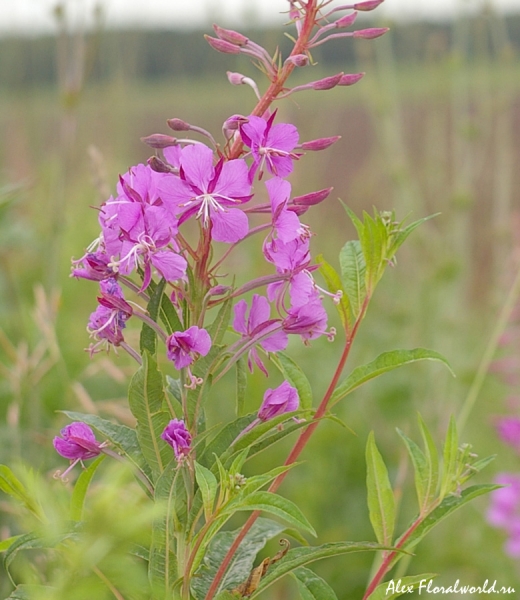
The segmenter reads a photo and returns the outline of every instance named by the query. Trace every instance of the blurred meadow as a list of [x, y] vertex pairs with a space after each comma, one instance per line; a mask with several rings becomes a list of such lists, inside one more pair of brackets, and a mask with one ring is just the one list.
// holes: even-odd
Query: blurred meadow
[[[355, 211], [395, 210], [398, 220], [440, 213], [413, 233], [380, 284], [353, 351], [350, 369], [394, 348], [429, 347], [447, 356], [457, 378], [433, 364], [411, 366], [371, 382], [334, 408], [351, 432], [329, 420], [321, 425], [299, 465], [285, 482], [282, 493], [296, 500], [319, 533], [319, 541], [373, 539], [366, 508], [364, 443], [372, 428], [401, 496], [401, 525], [406, 524], [414, 514], [413, 482], [396, 426], [416, 438], [418, 410], [440, 443], [452, 413], [466, 422], [461, 436], [479, 456], [498, 455], [478, 480], [489, 482], [498, 471], [519, 469], [518, 457], [499, 442], [493, 427], [494, 416], [520, 412], [520, 403], [514, 379], [493, 374], [493, 359], [518, 357], [518, 347], [502, 344], [504, 328], [514, 338], [520, 306], [517, 277], [520, 255], [520, 16], [504, 19], [488, 9], [473, 17], [445, 23], [390, 23], [391, 33], [376, 41], [350, 40], [324, 47], [313, 56], [317, 66], [297, 73], [296, 80], [306, 81], [341, 71], [367, 73], [354, 88], [298, 94], [280, 103], [278, 120], [296, 123], [302, 140], [338, 134], [343, 138], [329, 150], [301, 158], [291, 178], [294, 195], [334, 185], [332, 197], [305, 216], [314, 233], [313, 248], [335, 266], [340, 247], [355, 235], [338, 198]], [[67, 28], [67, 14], [56, 12], [56, 36], [0, 38], [0, 462], [31, 478], [42, 477], [48, 487], [44, 502], [63, 502], [63, 484], [51, 478], [64, 461], [53, 451], [52, 438], [67, 421], [59, 410], [91, 412], [132, 424], [125, 397], [132, 366], [127, 355], [88, 355], [87, 319], [96, 304], [97, 285], [69, 278], [71, 256], [79, 258], [98, 233], [96, 207], [114, 191], [118, 175], [152, 154], [139, 138], [154, 133], [169, 133], [165, 120], [176, 116], [218, 134], [224, 120], [233, 113], [247, 114], [255, 102], [250, 89], [229, 86], [224, 71], [237, 71], [256, 78], [255, 70], [245, 59], [219, 55], [205, 44], [202, 31], [107, 31], [102, 24], [87, 36]], [[520, 587], [520, 566], [503, 552], [504, 535], [485, 523], [485, 497], [440, 525], [419, 547], [408, 572], [436, 572], [439, 584], [482, 584], [485, 579]], [[340, 599], [361, 598], [373, 557], [364, 553], [317, 563], [314, 569], [331, 583]], [[324, 390], [338, 358], [338, 344], [318, 339], [309, 349], [294, 341], [290, 349], [311, 379], [316, 398]], [[254, 240], [229, 265], [240, 281], [262, 270], [259, 240]], [[20, 532], [13, 502], [0, 494], [0, 540]], [[285, 42], [281, 30], [247, 30], [247, 35], [271, 50]], [[255, 374], [248, 384], [248, 410], [257, 409], [267, 383], [262, 374]], [[209, 409], [212, 423], [231, 416], [232, 407], [224, 404], [231, 377]], [[296, 598], [296, 588], [290, 578], [271, 592], [270, 599]], [[261, 459], [272, 466], [291, 448], [284, 440]], [[7, 596], [13, 587], [0, 569], [0, 597]], [[21, 556], [19, 570], [36, 577], [38, 559], [24, 565]]]

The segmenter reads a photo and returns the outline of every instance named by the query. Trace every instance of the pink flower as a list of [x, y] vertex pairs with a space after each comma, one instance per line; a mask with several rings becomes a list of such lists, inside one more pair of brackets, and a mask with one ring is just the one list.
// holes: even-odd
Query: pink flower
[[82, 422], [72, 422], [60, 431], [61, 437], [56, 436], [53, 441], [54, 449], [62, 456], [70, 460], [72, 464], [62, 473], [58, 470], [54, 476], [66, 482], [66, 476], [77, 463], [97, 456], [101, 453], [105, 443], [98, 443], [92, 430], [89, 426]]
[[248, 122], [241, 125], [240, 129], [242, 140], [250, 148], [254, 159], [250, 174], [251, 181], [259, 168], [260, 170], [259, 177], [262, 178], [264, 165], [271, 174], [276, 176], [285, 177], [293, 171], [293, 160], [299, 159], [299, 155], [292, 152], [298, 144], [299, 135], [295, 125], [281, 123], [273, 125], [276, 112], [267, 120], [253, 115], [248, 117]]
[[266, 421], [285, 413], [297, 410], [299, 406], [299, 398], [297, 390], [285, 380], [280, 386], [274, 389], [270, 389], [266, 390], [262, 403], [258, 412], [258, 418], [262, 421]]
[[175, 332], [167, 338], [166, 342], [168, 359], [174, 362], [175, 368], [179, 370], [184, 368], [188, 368], [188, 376], [191, 382], [186, 386], [192, 388], [199, 384], [203, 381], [191, 374], [189, 367], [199, 355], [204, 356], [208, 354], [212, 344], [211, 339], [207, 331], [196, 326], [193, 326], [185, 331], [181, 331]]
[[495, 482], [506, 487], [495, 490], [491, 493], [491, 503], [487, 513], [487, 519], [490, 524], [498, 528], [505, 529], [508, 534], [508, 538], [505, 548], [506, 552], [511, 556], [516, 558], [520, 557], [520, 475], [509, 473], [501, 473], [495, 478]]
[[498, 420], [496, 427], [499, 435], [504, 442], [514, 447], [518, 451], [520, 451], [520, 419], [513, 417], [505, 417]]
[[[246, 319], [247, 307], [247, 301], [241, 300], [234, 306], [235, 317], [233, 322], [233, 326], [236, 331], [242, 334], [243, 338], [254, 340], [255, 337], [262, 338], [262, 334], [274, 321], [270, 319], [270, 306], [268, 301], [265, 297], [255, 294], [252, 299], [251, 306], [249, 313]], [[274, 332], [257, 343], [267, 352], [275, 352], [286, 349], [288, 342], [288, 337], [286, 333], [280, 330]], [[248, 357], [248, 365], [251, 372], [253, 371], [253, 361], [267, 377], [267, 371], [257, 352], [256, 348], [253, 347], [249, 352]]]
[[179, 225], [194, 216], [200, 220], [203, 227], [211, 229], [212, 238], [217, 242], [235, 243], [247, 235], [249, 228], [247, 216], [242, 210], [234, 207], [250, 200], [251, 186], [249, 182], [246, 163], [241, 158], [224, 162], [222, 159], [213, 167], [213, 153], [211, 149], [201, 144], [184, 147], [180, 155], [180, 176], [169, 175], [159, 185], [161, 196], [167, 207], [180, 216]]
[[187, 456], [191, 449], [191, 443], [192, 439], [190, 434], [185, 425], [183, 420], [173, 419], [168, 424], [161, 435], [161, 438], [169, 444], [173, 448], [175, 456], [178, 462], [181, 462], [185, 456]]

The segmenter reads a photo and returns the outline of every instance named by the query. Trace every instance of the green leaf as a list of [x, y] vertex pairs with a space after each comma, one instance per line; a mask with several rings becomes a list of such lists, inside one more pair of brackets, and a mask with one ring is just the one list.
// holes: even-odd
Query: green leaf
[[301, 409], [308, 409], [312, 408], [313, 396], [311, 386], [308, 379], [302, 369], [286, 354], [282, 352], [278, 352], [270, 357], [271, 359], [278, 368], [282, 374], [288, 381], [291, 385], [297, 389], [299, 397]]
[[[483, 484], [471, 486], [462, 491], [459, 495], [451, 495], [445, 498], [440, 505], [431, 512], [412, 532], [407, 538], [402, 547], [403, 550], [408, 552], [412, 551], [431, 529], [454, 512], [475, 498], [482, 495], [490, 492], [502, 486], [491, 484]], [[391, 564], [393, 564], [401, 557], [396, 555]], [[396, 545], [401, 541], [398, 538]]]
[[3, 552], [7, 551], [14, 542], [21, 537], [21, 535], [17, 535], [5, 539], [0, 541], [0, 553]]
[[336, 271], [323, 257], [321, 254], [316, 257], [316, 261], [320, 266], [319, 270], [325, 281], [329, 292], [335, 295], [339, 290], [343, 293], [338, 304], [336, 305], [343, 327], [351, 327], [351, 321], [349, 297], [344, 290], [340, 275]]
[[448, 494], [456, 489], [457, 485], [456, 476], [458, 469], [458, 451], [459, 449], [458, 436], [455, 419], [452, 414], [450, 421], [443, 451], [443, 466], [441, 484], [440, 497], [443, 498]]
[[[33, 584], [19, 584], [5, 600], [34, 600], [35, 597], [40, 598], [45, 597], [50, 599], [51, 598], [56, 597], [57, 590], [53, 587]], [[47, 594], [42, 597], [42, 593]]]
[[[269, 540], [282, 534], [285, 530], [285, 526], [272, 520], [260, 517], [255, 522], [240, 544], [232, 559], [228, 570], [219, 587], [218, 592], [223, 594], [225, 590], [233, 589], [246, 581], [253, 567], [256, 556]], [[203, 600], [224, 558], [242, 528], [232, 531], [221, 532], [215, 535], [209, 545], [203, 562], [193, 578], [191, 588], [196, 600]], [[235, 596], [231, 597], [236, 600]]]
[[419, 508], [421, 514], [427, 504], [428, 492], [430, 485], [429, 469], [426, 457], [423, 452], [415, 442], [409, 438], [398, 428], [396, 430], [404, 442], [406, 446], [414, 468], [414, 476]]
[[425, 502], [425, 507], [433, 502], [436, 495], [439, 482], [439, 461], [438, 452], [432, 436], [420, 415], [418, 415], [418, 420], [421, 433], [423, 439], [425, 455], [428, 469], [428, 486], [426, 487]]
[[247, 382], [247, 368], [245, 359], [242, 356], [236, 363], [236, 416], [243, 416], [244, 412], [246, 396]]
[[233, 514], [239, 511], [251, 511], [260, 510], [279, 517], [292, 525], [300, 528], [316, 536], [315, 530], [295, 503], [283, 497], [273, 493], [262, 491], [258, 491], [250, 494], [244, 498], [239, 497], [233, 500], [223, 507], [222, 514]]
[[218, 483], [216, 478], [210, 470], [196, 462], [195, 463], [195, 474], [197, 483], [201, 491], [204, 509], [205, 518], [208, 521], [213, 513], [213, 508], [217, 490]]
[[74, 521], [81, 521], [83, 518], [83, 510], [85, 498], [91, 481], [97, 469], [106, 457], [106, 455], [100, 455], [96, 460], [91, 463], [88, 468], [83, 471], [82, 472], [75, 483], [71, 498], [70, 511], [70, 518]]
[[298, 589], [302, 600], [337, 600], [337, 597], [334, 591], [329, 584], [309, 569], [305, 567], [299, 567], [291, 573], [297, 581]]
[[393, 600], [404, 595], [420, 588], [422, 582], [427, 582], [437, 577], [437, 574], [429, 573], [428, 574], [416, 575], [399, 578], [398, 580], [393, 579], [379, 585], [370, 596], [368, 600]]
[[396, 512], [394, 495], [389, 481], [388, 474], [385, 464], [378, 450], [375, 442], [374, 433], [370, 432], [367, 443], [366, 450], [367, 474], [367, 494], [370, 520], [378, 541], [382, 544], [387, 545], [391, 545], [395, 522]]
[[[153, 290], [147, 306], [147, 311], [148, 315], [152, 320], [157, 321], [162, 297], [166, 284], [166, 280], [163, 278], [157, 286], [151, 282], [149, 288]], [[157, 332], [147, 324], [143, 322], [140, 339], [140, 347], [141, 355], [144, 351], [148, 351], [151, 355], [155, 355], [157, 343]]]
[[215, 437], [209, 442], [201, 455], [198, 459], [199, 463], [208, 468], [211, 468], [215, 461], [215, 456], [221, 456], [228, 450], [233, 442], [242, 431], [255, 420], [257, 414], [251, 414], [240, 417], [223, 427]]
[[390, 550], [393, 548], [369, 542], [337, 542], [335, 543], [330, 543], [315, 547], [300, 547], [289, 550], [285, 557], [271, 567], [266, 574], [261, 580], [257, 590], [250, 596], [251, 600], [256, 597], [269, 586], [280, 579], [287, 574], [302, 566], [321, 559], [353, 552], [368, 551]]
[[339, 256], [343, 288], [348, 299], [354, 319], [358, 318], [366, 296], [366, 287], [365, 280], [366, 266], [360, 242], [356, 240], [347, 242], [343, 247]]
[[174, 332], [183, 330], [184, 328], [178, 316], [176, 309], [166, 294], [163, 294], [161, 298], [161, 303], [159, 315], [162, 321], [166, 328], [168, 335], [170, 335]]
[[152, 356], [146, 351], [142, 355], [143, 363], [130, 382], [129, 395], [129, 406], [137, 421], [137, 438], [143, 455], [154, 474], [159, 475], [171, 459], [172, 453], [171, 449], [160, 437], [169, 421], [169, 414], [162, 410], [165, 399], [162, 376]]
[[405, 227], [404, 229], [400, 229], [393, 234], [390, 246], [387, 257], [390, 261], [393, 258], [398, 249], [404, 242], [410, 234], [413, 231], [419, 226], [425, 222], [439, 215], [441, 213], [437, 213], [418, 220]]
[[221, 344], [230, 322], [233, 299], [230, 297], [224, 301], [215, 319], [207, 329], [212, 341], [212, 346], [217, 346]]
[[440, 362], [446, 366], [453, 375], [453, 373], [446, 359], [440, 354], [434, 351], [422, 348], [418, 348], [410, 350], [396, 350], [380, 354], [377, 358], [370, 362], [353, 370], [350, 374], [336, 389], [331, 398], [331, 402], [330, 406], [332, 406], [351, 392], [359, 387], [364, 383], [394, 369], [419, 361], [430, 360]]
[[45, 517], [37, 500], [31, 494], [14, 474], [8, 466], [4, 465], [0, 465], [0, 490], [14, 498], [22, 504], [28, 510], [41, 521], [45, 521]]

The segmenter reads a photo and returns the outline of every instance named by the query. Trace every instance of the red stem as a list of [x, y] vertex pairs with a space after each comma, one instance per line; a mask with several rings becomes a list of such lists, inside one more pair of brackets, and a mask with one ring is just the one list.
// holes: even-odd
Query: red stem
[[[362, 600], [367, 600], [379, 584], [389, 569], [392, 561], [397, 554], [397, 551], [392, 551], [386, 555], [373, 579], [372, 580], [369, 585]], [[420, 515], [403, 535], [395, 547], [398, 549], [402, 548], [410, 536], [420, 524], [421, 524], [425, 517]]]
[[[324, 395], [322, 400], [309, 425], [303, 430], [283, 465], [291, 465], [297, 460], [312, 434], [318, 425], [319, 421], [327, 411], [328, 404], [336, 387], [349, 355], [352, 344], [369, 303], [369, 297], [367, 296], [364, 301], [359, 315], [350, 333], [347, 337], [346, 343], [332, 379]], [[233, 542], [230, 548], [224, 558], [207, 593], [205, 600], [212, 600], [222, 579], [224, 576], [230, 563], [240, 544], [256, 520], [260, 515], [262, 511], [254, 511], [250, 516]], [[285, 471], [276, 478], [268, 489], [268, 491], [274, 493], [279, 487], [289, 471]]]

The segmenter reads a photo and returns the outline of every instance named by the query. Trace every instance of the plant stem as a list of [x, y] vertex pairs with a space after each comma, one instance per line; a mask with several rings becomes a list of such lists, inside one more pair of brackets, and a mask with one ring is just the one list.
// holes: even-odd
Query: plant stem
[[[329, 402], [336, 387], [349, 355], [354, 340], [369, 303], [370, 297], [366, 296], [359, 315], [351, 331], [347, 336], [343, 351], [331, 381], [316, 412], [308, 426], [303, 430], [283, 465], [287, 466], [296, 461], [327, 410]], [[223, 577], [232, 559], [240, 544], [256, 520], [260, 515], [262, 511], [254, 511], [250, 516], [233, 542], [224, 558], [206, 595], [205, 600], [212, 600]], [[268, 491], [274, 493], [279, 487], [287, 475], [288, 470], [278, 476], [269, 487]]]

